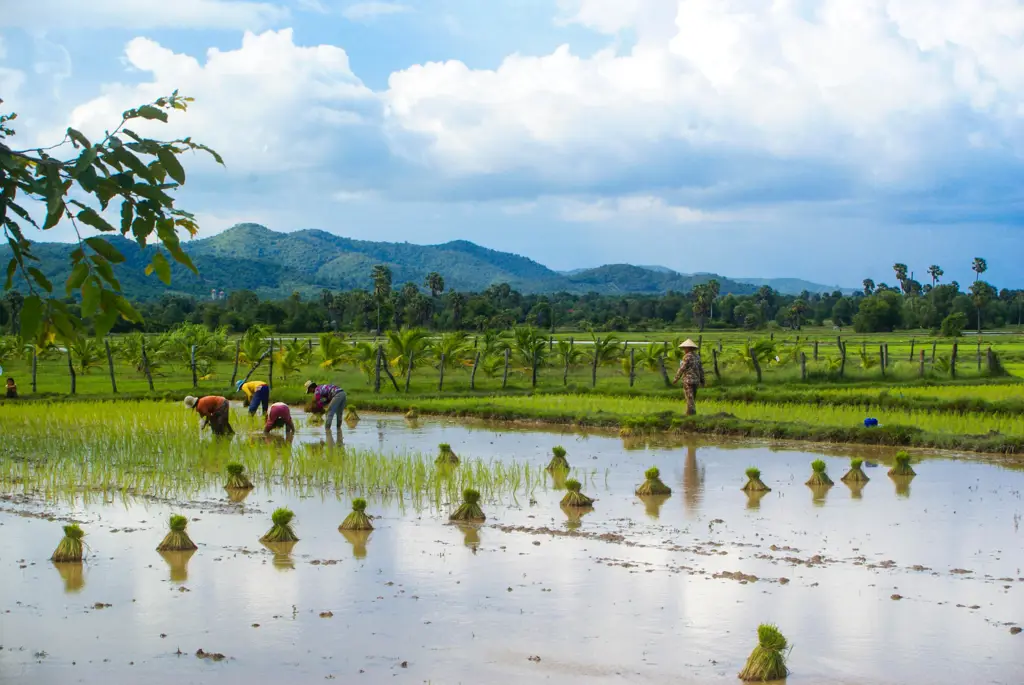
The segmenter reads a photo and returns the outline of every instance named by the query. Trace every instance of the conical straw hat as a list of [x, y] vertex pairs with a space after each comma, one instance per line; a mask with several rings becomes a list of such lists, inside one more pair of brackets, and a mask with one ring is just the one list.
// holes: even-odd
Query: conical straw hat
[[697, 349], [698, 345], [691, 339], [687, 338], [684, 342], [680, 344], [679, 348], [688, 348]]

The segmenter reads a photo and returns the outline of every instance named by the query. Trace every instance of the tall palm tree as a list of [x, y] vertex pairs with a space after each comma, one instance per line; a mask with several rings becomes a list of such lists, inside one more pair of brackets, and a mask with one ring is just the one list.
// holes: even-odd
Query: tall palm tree
[[431, 293], [432, 297], [437, 298], [445, 291], [445, 282], [443, 277], [437, 272], [431, 272], [425, 277], [424, 285]]
[[721, 287], [720, 282], [716, 279], [710, 279], [706, 285], [709, 298], [709, 319], [713, 319], [713, 308], [714, 302], [719, 296]]
[[466, 297], [461, 293], [455, 291], [451, 291], [448, 296], [449, 303], [452, 313], [453, 324], [456, 329], [460, 328], [462, 322], [462, 318], [466, 304]]
[[388, 340], [386, 350], [391, 364], [404, 376], [408, 371], [410, 359], [414, 365], [416, 358], [421, 357], [429, 341], [427, 331], [420, 328], [408, 328], [401, 330], [392, 330], [387, 333]]
[[319, 366], [324, 369], [334, 369], [345, 363], [350, 355], [350, 351], [344, 343], [341, 337], [335, 334], [329, 333], [321, 333], [319, 336], [319, 344], [318, 349], [321, 360]]
[[875, 290], [875, 283], [871, 278], [867, 278], [862, 281], [863, 289], [865, 296], [869, 296], [873, 294]]
[[897, 263], [893, 265], [893, 269], [895, 273], [896, 279], [901, 285], [906, 281], [908, 273], [908, 269], [907, 264]]
[[513, 345], [517, 358], [523, 363], [524, 367], [531, 370], [532, 386], [536, 387], [537, 377], [537, 368], [544, 364], [548, 350], [548, 337], [533, 327], [518, 327], [514, 329]]
[[380, 333], [381, 329], [381, 309], [382, 303], [391, 295], [392, 279], [392, 273], [389, 267], [380, 263], [372, 268], [371, 277], [374, 285], [373, 292], [377, 307], [377, 332]]
[[973, 259], [972, 269], [976, 274], [975, 282], [977, 282], [980, 278], [981, 274], [987, 271], [987, 263], [986, 259], [977, 257]]
[[936, 284], [939, 280], [944, 274], [943, 270], [940, 266], [936, 265], [931, 265], [927, 271], [930, 276], [932, 280], [932, 287], [934, 288]]

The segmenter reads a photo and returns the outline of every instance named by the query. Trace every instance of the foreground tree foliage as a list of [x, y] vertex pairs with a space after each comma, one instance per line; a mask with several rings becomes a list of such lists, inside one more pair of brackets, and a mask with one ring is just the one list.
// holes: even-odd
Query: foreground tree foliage
[[[82, 132], [68, 127], [65, 138], [49, 148], [14, 150], [6, 142], [16, 134], [12, 126], [17, 114], [0, 115], [0, 224], [13, 254], [6, 267], [5, 290], [10, 291], [17, 275], [29, 291], [18, 306], [18, 329], [23, 338], [40, 343], [58, 337], [68, 343], [77, 340], [83, 328], [82, 319], [90, 319], [98, 338], [110, 331], [118, 319], [139, 323], [141, 315], [123, 295], [115, 270], [126, 259], [111, 243], [91, 231], [133, 238], [142, 247], [154, 241], [163, 249], [157, 249], [145, 271], [169, 285], [171, 273], [169, 258], [195, 271], [195, 266], [180, 245], [179, 230], [193, 236], [199, 231], [194, 215], [175, 207], [174, 192], [185, 183], [186, 175], [179, 157], [187, 151], [204, 151], [220, 164], [224, 162], [215, 151], [188, 138], [165, 141], [143, 137], [128, 127], [134, 121], [167, 122], [171, 111], [185, 111], [192, 99], [175, 93], [124, 113], [119, 124], [98, 142], [90, 141]], [[42, 271], [26, 229], [51, 230], [63, 222], [69, 223], [78, 239], [78, 246], [71, 254], [72, 268], [60, 294]], [[81, 299], [76, 311], [64, 300], [74, 295]], [[67, 150], [76, 153], [62, 159], [50, 152]], [[110, 215], [116, 212], [120, 218], [113, 223]]]

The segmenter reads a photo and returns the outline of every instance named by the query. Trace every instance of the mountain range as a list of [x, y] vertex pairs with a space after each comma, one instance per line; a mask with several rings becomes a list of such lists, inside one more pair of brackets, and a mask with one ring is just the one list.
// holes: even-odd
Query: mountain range
[[[444, 277], [447, 290], [479, 291], [503, 282], [524, 293], [559, 292], [617, 294], [657, 294], [669, 291], [688, 292], [696, 285], [717, 278], [721, 294], [750, 294], [763, 284], [784, 293], [829, 292], [840, 288], [793, 279], [732, 279], [711, 274], [682, 274], [665, 267], [616, 264], [559, 273], [523, 256], [488, 249], [462, 239], [434, 246], [354, 240], [319, 230], [303, 230], [287, 233], [276, 232], [258, 224], [244, 223], [213, 236], [183, 243], [199, 272], [198, 276], [178, 265], [173, 265], [171, 286], [166, 287], [154, 277], [143, 273], [155, 247], [140, 248], [135, 242], [117, 236], [108, 239], [127, 259], [117, 273], [126, 296], [135, 300], [153, 299], [169, 293], [207, 297], [211, 290], [251, 289], [262, 297], [285, 297], [296, 291], [307, 297], [318, 294], [322, 289], [345, 290], [371, 287], [370, 275], [373, 265], [385, 264], [391, 268], [395, 288], [409, 281], [421, 286], [427, 274], [436, 271]], [[42, 262], [41, 269], [59, 288], [69, 274], [69, 253], [76, 246], [64, 243], [36, 243], [32, 249]], [[9, 259], [9, 247], [1, 246], [0, 265]]]

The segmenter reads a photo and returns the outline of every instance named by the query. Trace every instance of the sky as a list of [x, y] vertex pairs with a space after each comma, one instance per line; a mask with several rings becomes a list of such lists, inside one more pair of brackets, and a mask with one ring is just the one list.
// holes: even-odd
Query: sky
[[[866, 278], [893, 283], [892, 263], [905, 262], [922, 282], [930, 263], [944, 267], [946, 280], [970, 281], [972, 257], [988, 259], [987, 279], [1001, 287], [1024, 287], [1024, 273], [1016, 266], [1024, 251], [1024, 3], [1014, 0], [424, 0], [355, 2], [342, 0], [34, 0], [16, 3], [0, 12], [0, 95], [5, 110], [18, 112], [14, 148], [54, 144], [70, 124], [93, 136], [116, 125], [124, 110], [178, 90], [196, 101], [167, 124], [136, 128], [160, 138], [189, 135], [224, 155], [224, 169], [198, 157], [186, 160], [189, 178], [178, 205], [197, 214], [205, 237], [239, 222], [256, 222], [278, 231], [318, 228], [358, 239], [435, 243], [462, 238], [529, 257], [558, 270], [627, 262], [738, 277], [793, 277], [853, 287]], [[37, 239], [69, 239], [65, 226]]]

